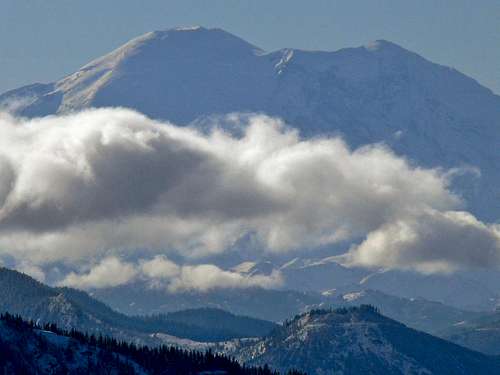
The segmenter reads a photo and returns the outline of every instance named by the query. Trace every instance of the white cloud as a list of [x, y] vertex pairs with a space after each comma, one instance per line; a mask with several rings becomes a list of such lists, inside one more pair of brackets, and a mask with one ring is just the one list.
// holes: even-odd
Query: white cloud
[[254, 287], [273, 288], [281, 286], [283, 282], [280, 272], [274, 271], [269, 275], [243, 275], [239, 273], [231, 271], [223, 270], [214, 265], [206, 264], [192, 266], [183, 266], [179, 275], [173, 279], [169, 285], [170, 291], [191, 290], [205, 291], [217, 288], [245, 288]]
[[[204, 134], [192, 130], [154, 121], [132, 111], [123, 109], [99, 109], [71, 115], [30, 120], [18, 119], [5, 114], [0, 116], [0, 254], [8, 254], [19, 261], [29, 259], [34, 265], [62, 261], [75, 263], [108, 257], [111, 250], [119, 249], [121, 253], [145, 249], [161, 254], [175, 252], [185, 257], [198, 257], [223, 252], [246, 234], [251, 234], [266, 251], [283, 252], [346, 241], [363, 241], [348, 254], [352, 264], [414, 268], [428, 272], [460, 267], [498, 265], [496, 254], [500, 251], [496, 238], [498, 231], [494, 226], [479, 222], [469, 214], [457, 212], [462, 202], [447, 189], [450, 176], [446, 171], [417, 168], [382, 145], [372, 145], [351, 151], [340, 138], [299, 139], [298, 132], [285, 128], [279, 120], [263, 116], [248, 117], [240, 136], [233, 136], [220, 130]], [[179, 272], [178, 285], [196, 285], [198, 268], [189, 269], [188, 276], [183, 275], [184, 269], [164, 264], [157, 259], [158, 264], [143, 263], [142, 275]], [[229, 284], [239, 276], [204, 268], [218, 282]], [[90, 272], [89, 279], [72, 279], [87, 285], [112, 283], [102, 275]], [[474, 241], [459, 241], [462, 246], [456, 251], [458, 238], [474, 238]]]
[[137, 275], [137, 271], [133, 265], [129, 263], [123, 262], [118, 258], [114, 257], [109, 257], [104, 259], [87, 273], [85, 274], [78, 274], [73, 272], [69, 273], [61, 284], [63, 285], [85, 289], [112, 287], [128, 283], [134, 279]]
[[270, 275], [243, 275], [236, 272], [224, 270], [212, 264], [205, 264], [180, 266], [163, 256], [157, 256], [149, 260], [142, 260], [136, 264], [125, 262], [116, 257], [109, 257], [104, 259], [87, 272], [79, 274], [72, 272], [59, 284], [84, 289], [96, 289], [127, 284], [139, 278], [149, 280], [155, 287], [164, 286], [173, 292], [183, 290], [190, 290], [205, 291], [218, 288], [237, 288], [258, 287], [269, 288], [281, 286], [282, 278], [280, 272], [274, 272]]
[[181, 268], [176, 264], [163, 256], [156, 256], [155, 258], [142, 262], [141, 267], [142, 272], [148, 277], [154, 279], [170, 279], [178, 276], [181, 272]]
[[478, 220], [469, 213], [454, 211], [441, 212], [433, 210], [428, 210], [414, 216], [410, 216], [388, 223], [368, 234], [367, 238], [358, 246], [354, 247], [346, 256], [344, 262], [351, 265], [408, 269], [413, 268], [423, 273], [446, 272], [451, 272], [460, 268], [475, 267], [487, 268], [500, 266], [500, 227], [492, 225], [488, 226]]

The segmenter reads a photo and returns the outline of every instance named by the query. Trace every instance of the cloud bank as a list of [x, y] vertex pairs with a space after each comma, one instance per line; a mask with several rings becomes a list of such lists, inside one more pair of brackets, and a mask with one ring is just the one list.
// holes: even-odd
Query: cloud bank
[[185, 265], [181, 266], [174, 263], [163, 256], [157, 256], [152, 259], [140, 261], [136, 264], [121, 261], [118, 257], [107, 257], [93, 267], [86, 273], [77, 274], [71, 271], [60, 284], [85, 289], [92, 289], [117, 286], [129, 283], [138, 279], [145, 279], [151, 282], [151, 287], [165, 287], [172, 292], [189, 290], [206, 291], [218, 288], [246, 288], [251, 287], [272, 288], [281, 286], [283, 282], [281, 274], [276, 270], [267, 276], [261, 275], [244, 275], [237, 272], [224, 270], [211, 264]]
[[[498, 226], [482, 223], [468, 213], [459, 211], [462, 201], [449, 191], [449, 176], [446, 171], [423, 169], [412, 165], [382, 145], [374, 145], [352, 150], [339, 138], [301, 139], [297, 132], [284, 126], [280, 120], [264, 116], [247, 117], [242, 133], [236, 136], [215, 128], [207, 134], [150, 119], [128, 109], [98, 109], [64, 116], [25, 120], [5, 114], [0, 115], [0, 254], [8, 255], [21, 262], [29, 258], [34, 266], [60, 261], [75, 264], [109, 257], [111, 251], [132, 252], [142, 248], [160, 254], [176, 253], [186, 257], [200, 257], [223, 252], [244, 236], [251, 235], [264, 250], [272, 252], [285, 252], [348, 241], [360, 244], [351, 248], [344, 258], [346, 264], [379, 267], [413, 268], [423, 272], [438, 272], [473, 266], [499, 266], [500, 236]], [[196, 284], [198, 268], [178, 271], [176, 284]], [[99, 269], [94, 269], [79, 283], [91, 285], [95, 279], [102, 280]], [[215, 277], [206, 279], [228, 282], [235, 276], [214, 272]], [[123, 273], [131, 277], [137, 270]], [[207, 275], [214, 269], [204, 268]]]

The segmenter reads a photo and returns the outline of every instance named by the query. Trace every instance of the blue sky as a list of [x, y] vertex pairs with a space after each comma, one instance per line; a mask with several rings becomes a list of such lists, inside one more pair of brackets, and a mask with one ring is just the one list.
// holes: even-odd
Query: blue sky
[[406, 1], [398, 0], [351, 0], [347, 1], [321, 0], [298, 1], [292, 0], [206, 0], [202, 1], [186, 0], [178, 1], [154, 0], [0, 0], [0, 92], [28, 83], [52, 81], [74, 71], [86, 62], [107, 52], [133, 37], [148, 31], [180, 26], [195, 25], [223, 28], [267, 50], [289, 47], [312, 49], [334, 50], [344, 47], [362, 45], [377, 39], [387, 39], [414, 51], [435, 62], [451, 66], [471, 76], [494, 91], [500, 94], [500, 0], [433, 0]]

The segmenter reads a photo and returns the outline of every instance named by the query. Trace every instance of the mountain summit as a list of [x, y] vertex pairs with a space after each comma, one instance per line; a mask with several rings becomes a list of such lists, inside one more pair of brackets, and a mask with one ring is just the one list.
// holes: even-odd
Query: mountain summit
[[234, 351], [237, 359], [248, 364], [271, 363], [278, 369], [285, 369], [293, 367], [306, 372], [310, 375], [333, 374], [489, 374], [500, 372], [500, 360], [459, 346], [407, 327], [378, 313], [372, 306], [363, 305], [354, 308], [331, 310], [315, 310], [296, 317], [274, 331], [268, 336], [255, 342], [245, 343]]
[[456, 177], [454, 187], [468, 204], [468, 209], [485, 221], [496, 221], [500, 216], [499, 196], [500, 176], [498, 146], [500, 142], [500, 97], [470, 78], [451, 68], [435, 64], [391, 42], [379, 40], [365, 46], [329, 52], [288, 49], [266, 52], [223, 30], [193, 27], [151, 32], [132, 40], [114, 51], [89, 63], [76, 72], [56, 82], [26, 86], [0, 95], [0, 107], [10, 108], [20, 115], [32, 117], [73, 111], [91, 107], [121, 106], [135, 109], [152, 117], [171, 121], [178, 124], [187, 124], [201, 118], [233, 112], [261, 112], [281, 117], [289, 124], [300, 129], [303, 135], [341, 134], [352, 147], [382, 141], [398, 153], [425, 167], [474, 167], [479, 174]]
[[133, 108], [152, 117], [168, 119], [175, 122], [186, 123], [200, 116], [211, 113], [224, 113], [240, 110], [241, 103], [252, 102], [246, 106], [245, 110], [257, 110], [264, 103], [252, 94], [263, 89], [262, 71], [267, 65], [259, 57], [263, 51], [239, 38], [219, 29], [207, 29], [200, 27], [193, 27], [150, 32], [134, 39], [110, 53], [87, 64], [78, 71], [57, 82], [46, 85], [35, 85], [12, 91], [3, 96], [0, 100], [19, 97], [27, 98], [26, 106], [19, 109], [22, 115], [35, 116], [67, 112], [92, 107], [122, 106]]

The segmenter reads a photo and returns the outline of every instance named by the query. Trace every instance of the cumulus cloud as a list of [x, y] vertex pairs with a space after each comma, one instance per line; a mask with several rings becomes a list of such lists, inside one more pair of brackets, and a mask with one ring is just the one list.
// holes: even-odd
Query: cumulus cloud
[[500, 227], [486, 225], [467, 212], [452, 211], [442, 212], [433, 210], [426, 211], [391, 222], [368, 234], [366, 238], [359, 246], [355, 246], [347, 255], [343, 257], [346, 264], [371, 267], [380, 267], [408, 269], [413, 268], [424, 273], [445, 272], [451, 272], [463, 267], [473, 267], [484, 268], [500, 265]]
[[179, 266], [165, 257], [163, 256], [157, 256], [151, 260], [143, 261], [141, 264], [141, 269], [144, 274], [148, 277], [152, 279], [171, 279], [178, 276], [180, 274], [181, 270]]
[[117, 257], [109, 257], [104, 259], [87, 273], [85, 274], [79, 274], [72, 272], [68, 274], [62, 283], [63, 285], [85, 289], [111, 287], [125, 284], [133, 280], [137, 275], [137, 271], [133, 265], [129, 263], [123, 262]]
[[[404, 267], [429, 271], [466, 266], [498, 265], [498, 231], [496, 227], [478, 221], [470, 214], [458, 212], [462, 203], [449, 189], [450, 174], [445, 171], [417, 168], [382, 145], [370, 145], [352, 151], [340, 138], [301, 139], [296, 131], [285, 127], [280, 120], [264, 116], [247, 116], [245, 126], [236, 136], [216, 128], [206, 133], [155, 121], [130, 110], [120, 109], [98, 109], [65, 116], [26, 120], [0, 114], [0, 251], [20, 260], [29, 258], [35, 265], [58, 261], [73, 262], [106, 258], [111, 250], [118, 249], [122, 252], [146, 249], [164, 254], [175, 252], [185, 257], [200, 257], [225, 251], [244, 236], [251, 235], [265, 251], [283, 252], [347, 241], [362, 242], [350, 250], [346, 262], [359, 265]], [[203, 272], [208, 283], [244, 283], [235, 275], [217, 271], [212, 268], [183, 268], [176, 265], [144, 263], [139, 271], [142, 275], [173, 272], [177, 274], [175, 285], [194, 285]], [[79, 284], [100, 284], [101, 274], [91, 272], [83, 280], [73, 275]]]
[[171, 281], [169, 288], [171, 291], [186, 290], [194, 290], [205, 291], [217, 288], [245, 288], [252, 287], [273, 288], [282, 286], [283, 280], [280, 271], [274, 271], [269, 275], [245, 275], [232, 271], [223, 270], [214, 265], [207, 264], [192, 266], [183, 266], [179, 275]]
[[211, 264], [188, 265], [180, 266], [163, 256], [157, 256], [152, 259], [140, 261], [136, 264], [125, 262], [116, 257], [105, 258], [86, 273], [71, 273], [59, 284], [84, 289], [92, 289], [122, 285], [129, 283], [139, 278], [147, 279], [155, 287], [164, 286], [173, 292], [187, 290], [206, 291], [218, 288], [237, 288], [258, 287], [269, 288], [281, 286], [283, 281], [280, 273], [276, 271], [269, 275], [245, 275], [232, 271], [228, 271]]

